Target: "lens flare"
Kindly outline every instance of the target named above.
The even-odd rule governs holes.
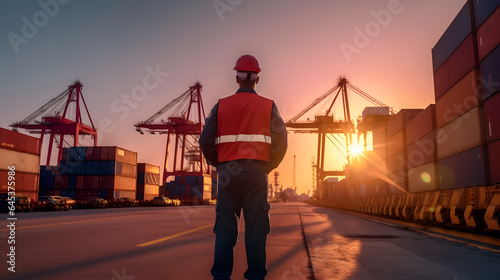
[[[431,181],[431,177],[429,173],[425,172],[424,171],[421,175],[421,180],[426,183],[430,183]]]

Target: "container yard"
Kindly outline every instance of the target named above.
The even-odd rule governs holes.
[[[300,79],[285,82],[301,91],[301,96],[275,97],[288,133],[288,154],[279,167],[268,174],[268,200],[263,207],[271,218],[271,229],[267,237],[267,279],[496,279],[500,270],[500,156],[500,0],[466,0],[430,47],[428,77],[432,82],[431,98],[419,103],[421,96],[410,96],[414,100],[403,107],[387,96],[406,96],[404,91],[375,97],[358,87],[357,81],[342,74],[333,79],[334,86],[321,95],[303,91]],[[92,75],[85,83],[78,79],[60,86],[61,94],[46,92],[44,83],[40,91],[48,102],[30,113],[27,105],[17,109],[25,118],[12,117],[10,127],[0,128],[0,217],[8,224],[0,232],[1,260],[10,266],[0,272],[0,278],[4,279],[205,279],[212,268],[214,234],[223,227],[219,223],[223,190],[218,203],[219,189],[227,178],[206,160],[199,144],[206,118],[220,113],[210,108],[223,96],[214,94],[213,73],[196,74],[171,68],[147,65],[139,83],[126,90],[120,87],[117,99],[105,99],[108,92],[93,93]],[[388,2],[381,8],[368,9],[369,19],[363,28],[354,27],[354,50],[346,54],[345,47],[351,40],[343,38],[340,47],[347,62],[345,72],[357,77],[358,58],[389,47],[378,45],[393,29],[399,19],[408,16],[413,4]],[[235,241],[233,276],[246,273],[246,237],[245,212],[236,213],[238,237]],[[216,0],[213,4],[223,30],[234,23],[250,3],[228,2],[224,11]],[[364,81],[362,88],[384,92],[382,74],[386,69],[376,73],[373,62],[372,78]],[[56,24],[57,19],[47,10],[70,7],[57,1],[41,2],[40,6]],[[93,107],[112,112],[99,120],[92,117]],[[262,69],[288,68],[290,64],[275,66],[262,64]],[[108,107],[98,107],[95,99],[110,101]],[[324,84],[307,84],[311,90],[323,89]],[[181,87],[176,84],[179,80],[192,82]],[[304,186],[302,178],[313,175]],[[303,65],[312,65],[318,62],[312,59]],[[291,62],[290,54],[279,54]],[[51,253],[64,244],[64,250]],[[198,77],[206,79],[203,86]]]

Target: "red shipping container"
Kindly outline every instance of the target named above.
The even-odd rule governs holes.
[[[82,200],[84,197],[84,191],[82,190],[77,190],[75,196],[75,200]]]
[[[38,192],[39,186],[39,175],[37,174],[24,173],[16,172],[14,176],[15,186],[16,192]],[[8,187],[9,178],[8,171],[0,170],[0,192],[8,192]]]
[[[68,189],[68,185],[67,185],[63,187],[62,182],[62,176],[64,175],[55,175],[54,182],[54,188],[57,189]]]
[[[87,189],[97,189],[99,186],[99,176],[93,175],[89,177],[91,177],[91,182]]]
[[[479,28],[477,32],[478,47],[479,57],[481,60],[485,57],[494,49],[500,44],[500,9],[497,8],[495,12],[492,13],[489,17]]]
[[[77,176],[76,179],[76,189],[84,189],[85,187],[85,183],[84,176]]]
[[[39,139],[34,137],[2,128],[0,128],[0,148],[8,149],[33,154],[40,155]]]
[[[109,151],[108,147],[105,147],[101,146],[99,150],[100,152],[100,158],[97,160],[108,160],[109,156],[108,158],[108,149]]]
[[[86,147],[85,152],[86,150],[85,160],[88,161],[92,161],[94,158],[94,147],[92,146],[88,146],[90,147]]]
[[[407,158],[408,168],[419,166],[427,163],[433,161],[436,155],[436,146],[434,138],[434,133],[432,132],[407,145]]]
[[[90,189],[92,185],[92,176],[88,175],[85,175],[84,178],[84,189]]]
[[[137,163],[137,172],[140,173],[156,174],[160,174],[160,166],[156,166],[151,164],[145,163]]]
[[[436,124],[438,128],[440,128],[466,112],[470,109],[478,105],[477,90],[477,71],[472,70],[436,101]]]
[[[488,139],[490,142],[495,140],[500,139],[500,92],[488,98],[485,102],[485,110]]]
[[[106,183],[107,189],[108,190],[114,190],[115,184],[114,185],[115,180],[115,176],[109,175],[111,176],[102,176],[106,179],[107,185]]]
[[[408,122],[406,129],[407,137],[407,143],[410,143],[416,140],[433,131],[435,127],[434,119],[435,111],[435,104],[430,104],[425,110],[421,112]]]
[[[403,132],[402,130],[393,135],[387,142],[387,156],[389,157],[394,154],[403,151],[404,147],[404,143]]]
[[[469,35],[464,41],[445,62],[434,74],[434,79],[435,99],[437,100],[449,89],[474,67],[474,55],[473,48],[474,42],[472,39],[472,35]]]
[[[500,182],[500,140],[499,140],[489,144],[489,151],[490,169],[490,173],[491,183],[494,184],[499,184]]]
[[[387,122],[386,127],[386,134],[387,138],[389,138],[406,127],[407,123],[422,111],[424,110],[422,109],[401,109],[391,120]]]
[[[65,189],[68,188],[69,188],[69,175],[62,175],[62,184],[61,188]]]

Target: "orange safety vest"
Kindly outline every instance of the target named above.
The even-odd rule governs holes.
[[[241,159],[245,159],[260,160],[270,162],[271,144],[271,120],[273,101],[250,92],[240,92],[231,96],[221,99],[218,106],[218,128],[216,140],[218,159],[219,162],[231,161]]]

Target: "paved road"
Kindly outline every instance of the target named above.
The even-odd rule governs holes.
[[[213,206],[105,209],[101,210],[75,210],[64,212],[19,213],[15,231],[16,245],[16,273],[7,271],[8,230],[4,225],[0,230],[0,279],[96,279],[111,280],[172,279],[187,280],[210,279],[214,239],[212,227],[215,214]],[[302,236],[301,219],[303,224],[316,279],[461,279],[500,279],[500,255],[456,243],[347,215],[332,210],[300,203],[272,204],[272,230],[268,240],[268,260],[269,280],[297,280],[308,279],[311,275]],[[242,222],[240,236],[235,252],[236,257],[233,280],[240,280],[246,268],[243,238],[245,226]],[[1,225],[7,224],[6,215],[2,213],[0,220]]]

